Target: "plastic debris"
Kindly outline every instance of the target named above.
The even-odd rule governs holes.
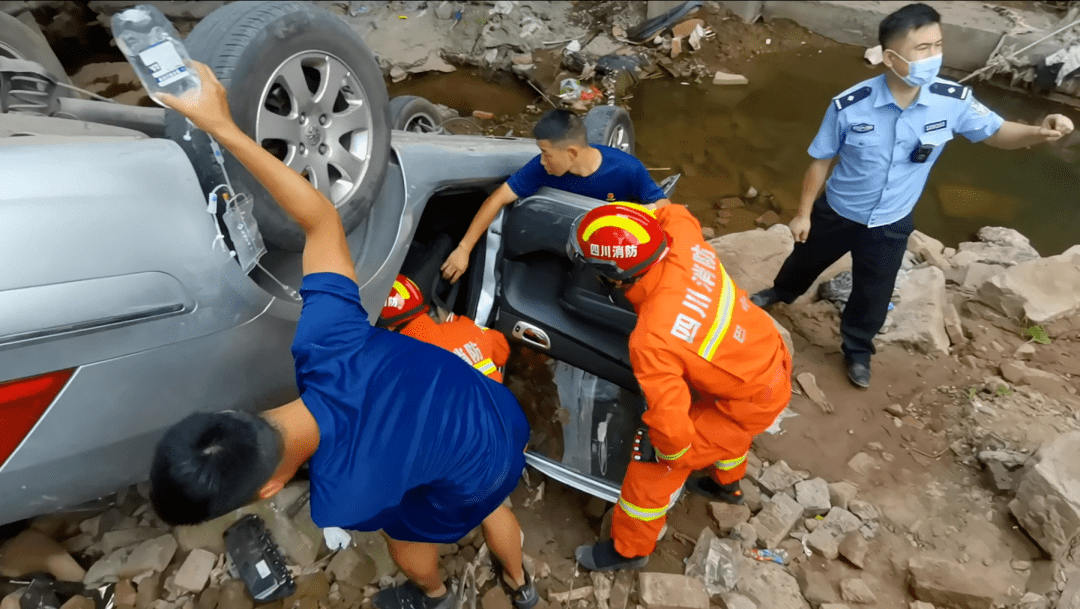
[[[750,557],[762,562],[774,562],[781,565],[786,564],[789,558],[787,552],[781,549],[755,549],[750,550],[748,553]]]
[[[882,63],[883,59],[883,50],[881,44],[874,47],[866,49],[864,53],[864,60],[870,65],[878,65]]]
[[[350,534],[343,529],[336,527],[323,528],[323,536],[328,548],[333,551],[339,550],[349,547],[352,543],[352,538]]]

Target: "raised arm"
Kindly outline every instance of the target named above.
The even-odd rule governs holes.
[[[453,282],[458,281],[468,267],[470,254],[475,245],[483,235],[502,208],[516,200],[517,196],[506,182],[504,183],[483,202],[458,246],[447,258],[441,267],[443,277]]]
[[[339,215],[331,202],[304,178],[276,158],[241,131],[232,120],[224,88],[208,66],[197,62],[192,62],[202,82],[199,94],[190,92],[180,97],[163,94],[159,96],[162,102],[187,117],[193,124],[213,137],[233,155],[266,189],[271,196],[297,223],[304,232],[306,240],[302,258],[302,267],[304,275],[321,272],[336,273],[357,281],[356,274]]]

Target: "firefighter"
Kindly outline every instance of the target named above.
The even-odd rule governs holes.
[[[668,205],[654,211],[628,202],[600,206],[577,218],[567,248],[575,263],[595,269],[603,282],[623,291],[639,316],[629,340],[630,360],[649,407],[642,420],[648,427],[640,438],[645,445],[629,464],[613,519],[612,539],[576,549],[577,562],[589,570],[604,571],[641,567],[646,563],[670,510],[692,471],[708,467],[709,475],[691,480],[687,487],[694,492],[726,503],[741,504],[743,499],[739,485],[753,437],[769,427],[790,400],[791,357],[772,319],[733,283],[711,247],[703,240],[699,223],[684,206]],[[692,402],[691,386],[701,398]]]
[[[471,318],[449,314],[439,322],[429,316],[430,308],[425,302],[422,292],[414,282],[404,275],[398,275],[381,313],[379,325],[413,338],[442,348],[455,354],[471,366],[496,382],[502,383],[502,369],[509,357],[510,351],[506,338],[499,332],[477,325]]]

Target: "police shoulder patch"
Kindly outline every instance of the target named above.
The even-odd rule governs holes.
[[[865,86],[849,93],[834,98],[833,101],[838,111],[843,110],[849,106],[870,96],[872,90],[870,86]]]
[[[929,88],[930,92],[935,94],[962,100],[966,99],[970,93],[970,87],[954,83],[949,83],[940,82],[931,84]]]

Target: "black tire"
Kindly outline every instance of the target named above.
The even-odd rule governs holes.
[[[592,108],[583,119],[587,130],[587,137],[590,144],[604,145],[619,149],[632,155],[635,153],[635,140],[633,124],[628,112],[622,107],[602,105]]]
[[[434,104],[422,97],[407,95],[392,98],[389,103],[390,124],[392,129],[397,130],[427,133],[437,132],[442,121],[440,112]]]
[[[259,118],[277,114],[291,141],[264,138],[260,143],[284,160],[293,159],[295,164],[321,163],[325,173],[317,187],[337,206],[346,234],[359,226],[377,196],[387,169],[390,147],[388,97],[380,68],[360,37],[338,18],[325,10],[303,2],[232,2],[211,13],[194,28],[185,43],[192,58],[210,66],[228,91],[230,109],[237,126],[259,142]],[[330,122],[323,129],[312,114],[305,125],[291,105],[300,94],[290,93],[275,76],[280,68],[309,60],[323,61],[328,72],[334,66],[344,69],[340,91],[327,97],[333,110],[319,110]],[[236,192],[248,192],[255,200],[254,214],[266,243],[277,250],[303,251],[304,233],[239,162],[225,151],[225,165]],[[188,130],[186,119],[174,112],[167,113],[166,130],[169,137],[185,149],[206,192],[225,181],[211,151],[206,134],[193,130],[190,142],[183,139]],[[366,107],[369,113],[366,132],[366,166],[360,155],[352,155],[343,139],[336,139],[330,128],[348,111],[350,116]],[[301,68],[307,97],[316,100],[324,72],[306,65]],[[358,180],[333,166],[333,158],[351,157]],[[270,109],[270,98],[285,92],[274,99],[290,107],[282,114]],[[337,110],[345,94],[365,101]],[[310,157],[298,156],[310,145]]]
[[[32,61],[41,65],[60,82],[67,84],[72,84],[65,70],[46,40],[36,32],[13,16],[0,12],[0,57],[5,57]],[[67,97],[71,95],[69,90],[61,90],[58,95]]]

